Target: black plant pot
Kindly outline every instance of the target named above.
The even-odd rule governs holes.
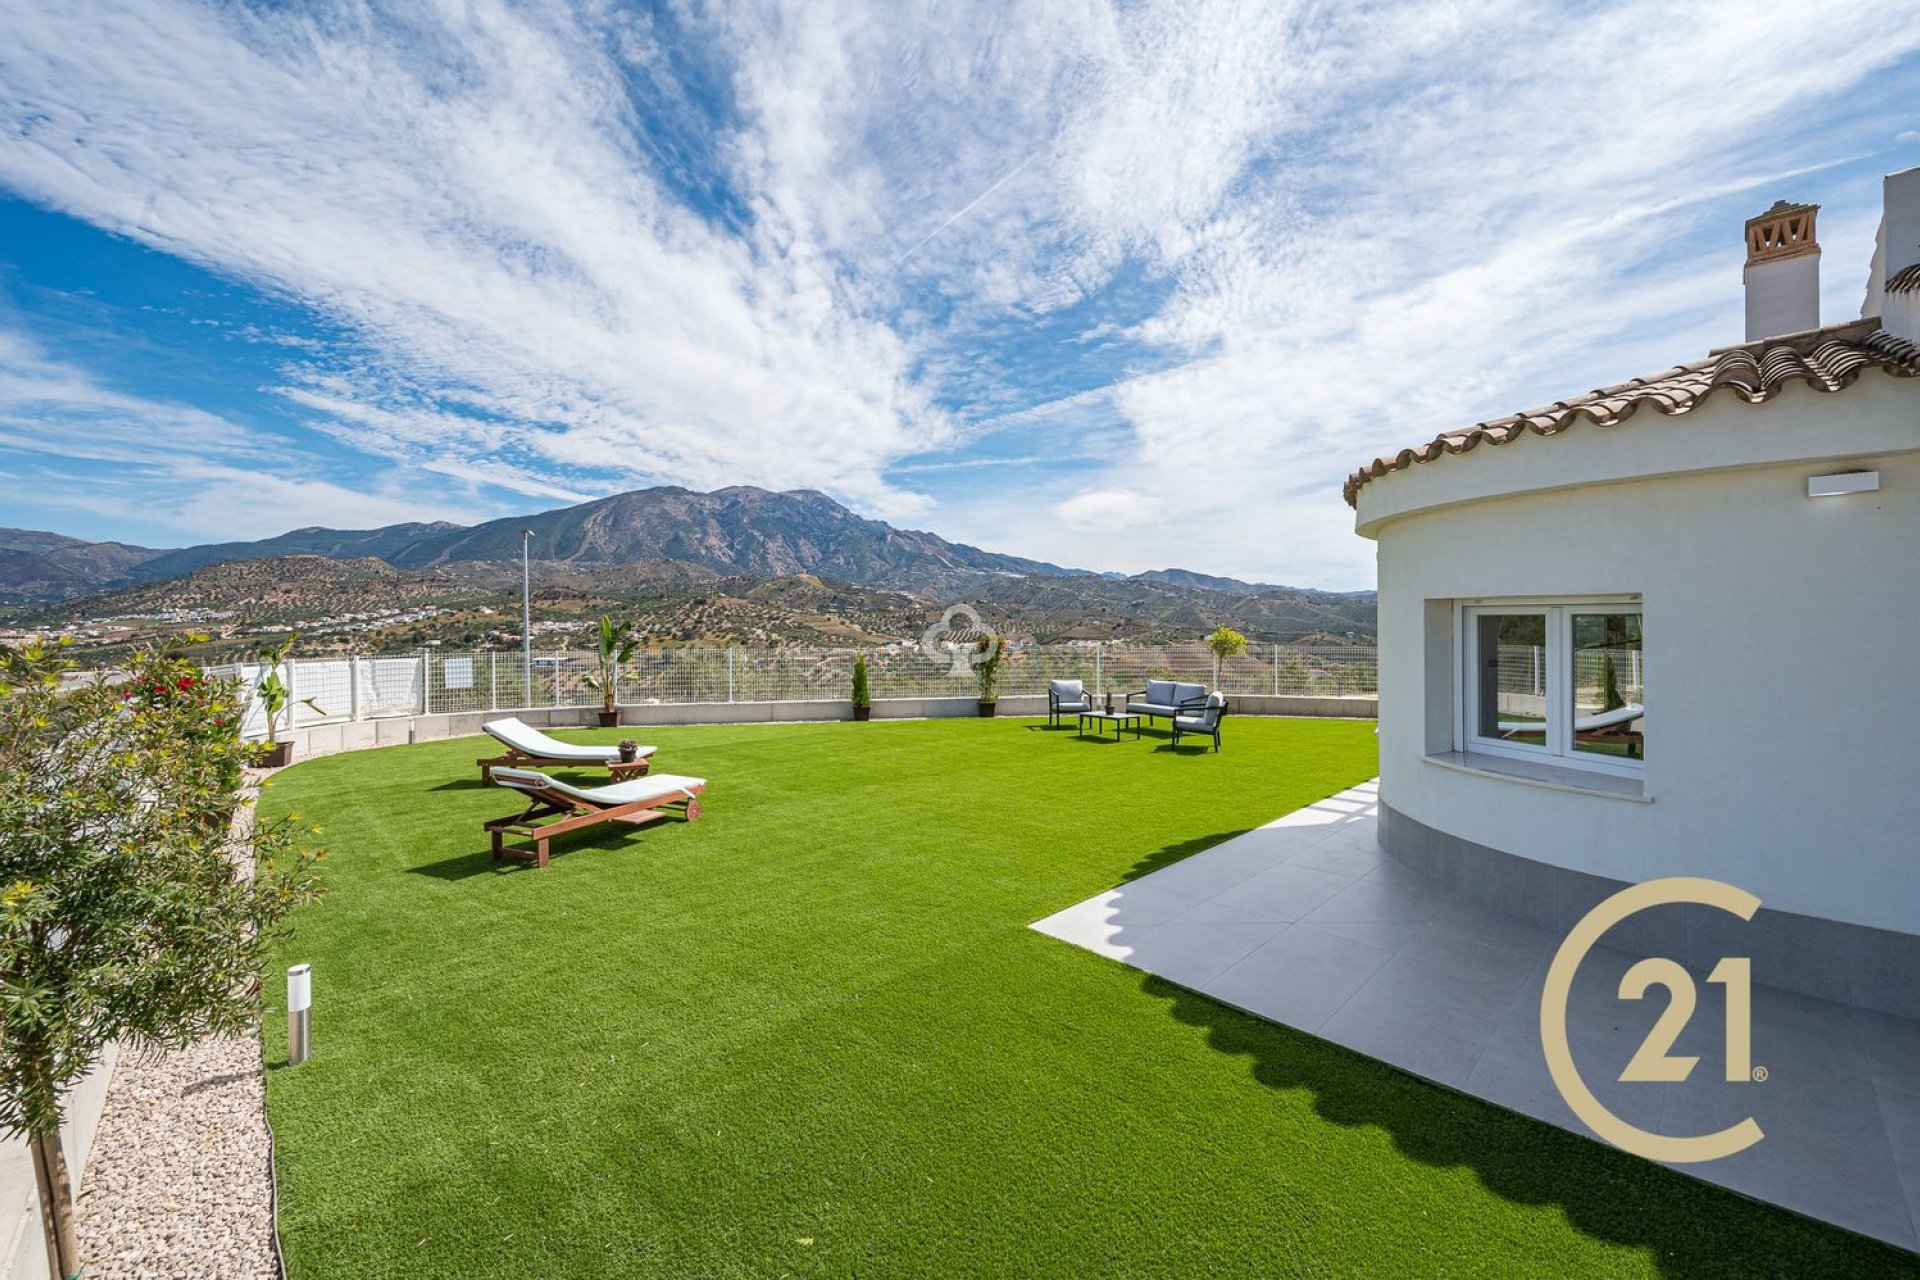
[[[869,721],[871,714],[871,706],[855,705],[853,708],[853,719],[857,722]]]
[[[599,727],[605,728],[616,727],[620,724],[620,712],[617,710],[610,712],[604,710],[597,713]]]
[[[977,703],[979,716],[985,718],[993,718],[996,713],[996,701],[982,700]]]
[[[260,758],[260,768],[282,768],[292,763],[293,747],[292,742],[275,742],[268,745]]]

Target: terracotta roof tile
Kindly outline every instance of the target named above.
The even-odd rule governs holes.
[[[1867,369],[1880,368],[1896,376],[1920,376],[1920,347],[1877,330],[1877,321],[1856,322],[1799,335],[1723,349],[1702,360],[1518,414],[1443,433],[1428,442],[1376,460],[1350,475],[1342,492],[1349,505],[1356,505],[1359,489],[1374,478],[1449,455],[1466,453],[1483,443],[1499,447],[1528,432],[1540,436],[1558,435],[1582,419],[1604,428],[1618,427],[1644,406],[1666,417],[1687,413],[1724,388],[1749,403],[1765,403],[1792,382],[1804,382],[1822,392],[1837,392],[1849,386]]]

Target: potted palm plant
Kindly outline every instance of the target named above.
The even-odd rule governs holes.
[[[617,701],[617,672],[619,665],[630,660],[639,643],[630,622],[614,623],[610,616],[603,614],[599,621],[596,649],[597,671],[588,677],[588,685],[602,696],[602,708],[599,714],[599,726],[614,727],[620,722]]]
[[[864,654],[858,654],[854,662],[852,676],[852,694],[853,716],[855,721],[868,721],[871,713],[871,702],[867,662]]]
[[[976,650],[981,656],[974,668],[978,685],[978,712],[981,717],[990,718],[995,715],[1000,668],[1006,657],[1006,650],[1003,638],[989,631],[982,635],[976,643]]]
[[[293,743],[278,740],[279,728],[293,701],[291,688],[282,673],[282,667],[287,661],[297,638],[296,634],[290,634],[280,645],[262,652],[258,659],[266,669],[255,688],[255,695],[262,705],[266,718],[266,747],[260,758],[263,767],[272,768],[284,767],[292,762]],[[298,700],[318,714],[325,714],[312,697]]]

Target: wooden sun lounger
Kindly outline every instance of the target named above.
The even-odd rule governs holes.
[[[526,725],[515,717],[483,724],[483,731],[497,740],[506,748],[504,754],[477,759],[482,783],[490,782],[495,768],[572,768],[605,767],[616,782],[645,775],[650,769],[650,757],[657,748],[643,745],[632,762],[620,761],[617,747],[564,743]]]
[[[525,793],[531,802],[523,812],[486,822],[482,828],[490,835],[492,859],[514,858],[531,861],[544,868],[548,865],[550,841],[556,836],[606,822],[640,825],[665,818],[677,809],[686,822],[697,820],[701,812],[699,797],[707,784],[704,779],[665,774],[593,788],[576,788],[532,770],[502,767],[493,774],[497,784]],[[509,834],[534,842],[531,850],[506,845]]]
[[[1643,741],[1643,733],[1627,728],[1645,715],[1645,707],[1641,704],[1629,704],[1619,708],[1576,719],[1572,727],[1574,741],[1578,744],[1625,744],[1629,756],[1637,756]],[[1511,737],[1517,733],[1545,731],[1544,721],[1500,721],[1498,726],[1503,737]]]

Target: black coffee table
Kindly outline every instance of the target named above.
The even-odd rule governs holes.
[[[1115,738],[1119,740],[1125,728],[1132,728],[1137,739],[1141,736],[1140,715],[1131,713],[1107,711],[1089,711],[1079,713],[1079,732],[1084,735],[1086,723],[1090,720],[1094,722],[1096,727],[1096,736],[1104,736],[1104,730],[1101,726],[1106,723],[1113,723],[1115,727]]]

